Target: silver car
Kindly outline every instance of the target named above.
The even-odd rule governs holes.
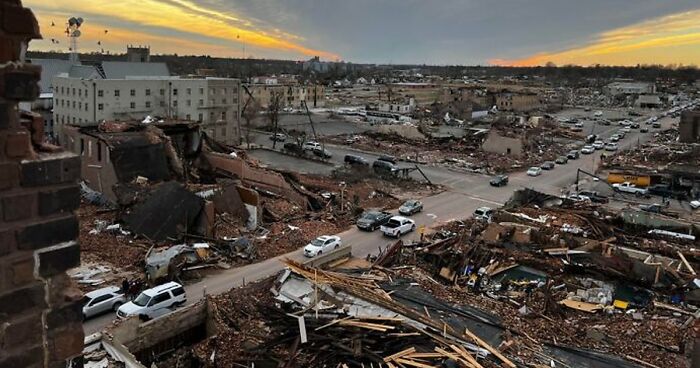
[[[117,311],[120,306],[126,302],[126,298],[121,288],[114,286],[107,287],[93,291],[86,294],[83,299],[83,315],[85,319],[104,313],[111,311]]]

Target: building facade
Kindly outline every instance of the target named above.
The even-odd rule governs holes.
[[[498,110],[503,111],[526,112],[542,108],[543,105],[539,95],[532,93],[517,93],[507,92],[498,94],[495,97],[495,102]]]
[[[613,96],[633,94],[652,94],[656,93],[656,89],[655,84],[651,83],[639,82],[614,82],[609,84],[603,88],[604,93],[609,96]]]
[[[61,127],[67,125],[91,125],[104,121],[142,120],[147,116],[156,116],[174,119],[196,121],[202,124],[202,129],[215,140],[229,144],[234,144],[240,136],[239,128],[240,108],[240,80],[227,78],[131,77],[123,79],[91,79],[73,78],[65,75],[54,78],[54,124],[58,127],[59,142],[61,138]]]
[[[700,111],[696,110],[689,111],[683,111],[681,114],[681,118],[679,124],[679,141],[685,143],[700,143]]]
[[[309,108],[316,108],[325,106],[325,87],[321,85],[276,84],[267,83],[250,84],[247,86],[253,97],[260,105],[264,109],[268,108],[273,94],[278,93],[282,94],[283,107],[287,107],[298,108],[302,107],[302,102],[305,101]]]

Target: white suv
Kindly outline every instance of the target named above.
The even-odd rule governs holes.
[[[308,150],[313,151],[318,150],[322,150],[322,147],[320,143],[313,141],[306,141],[302,146],[303,150]]]
[[[134,315],[145,316],[149,319],[154,318],[169,312],[173,308],[185,304],[186,300],[186,295],[183,286],[175,282],[171,282],[149,289],[145,290],[134,300],[121,306],[117,312],[118,317],[123,318],[127,318]]]

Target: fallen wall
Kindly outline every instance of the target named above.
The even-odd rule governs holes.
[[[492,130],[482,145],[482,151],[515,156],[521,156],[523,153],[523,142],[521,138],[512,138],[503,136]]]
[[[381,125],[376,128],[377,132],[385,134],[396,134],[404,138],[414,140],[425,140],[426,138],[424,134],[420,132],[416,126],[408,125]]]

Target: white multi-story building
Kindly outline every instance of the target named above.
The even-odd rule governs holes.
[[[215,140],[229,144],[235,144],[240,135],[238,131],[240,114],[240,80],[227,78],[186,78],[163,76],[147,77],[143,76],[114,79],[102,78],[97,74],[84,78],[71,77],[67,74],[61,74],[54,78],[53,84],[54,112],[54,123],[61,138],[61,127],[67,124],[74,125],[90,125],[104,121],[118,121],[141,120],[148,116],[158,116],[170,119],[190,120],[200,122],[204,131]]]

